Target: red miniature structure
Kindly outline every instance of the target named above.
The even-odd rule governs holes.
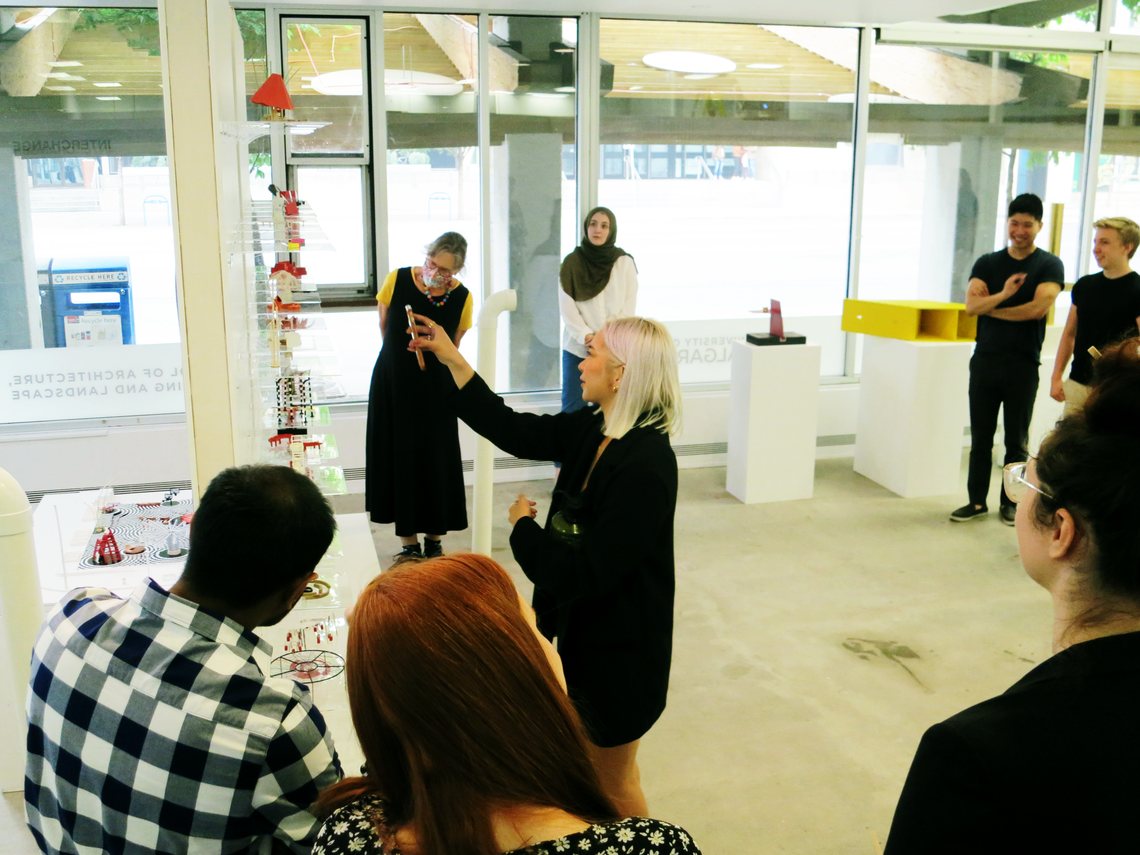
[[[108,531],[107,533],[97,540],[92,560],[96,564],[101,564],[106,565],[122,562],[122,555],[112,532]]]
[[[269,273],[271,274],[280,271],[284,271],[293,275],[294,277],[299,278],[307,273],[306,268],[297,266],[294,262],[286,261],[281,261],[276,263]]]
[[[769,333],[779,338],[781,342],[786,341],[780,302],[773,299],[769,310],[771,315]]]
[[[267,310],[271,312],[274,311],[300,311],[302,306],[298,303],[286,303],[282,301],[280,297],[275,297],[274,302],[267,305]]]
[[[249,100],[253,103],[271,108],[271,118],[284,119],[285,110],[293,110],[294,106],[284,80],[280,74],[275,73],[270,75]]]
[[[285,215],[293,217],[299,216],[299,204],[296,195],[296,191],[280,191],[280,196],[284,201]]]

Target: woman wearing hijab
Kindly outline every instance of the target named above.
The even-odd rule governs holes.
[[[613,212],[606,207],[596,207],[586,216],[581,244],[563,260],[560,271],[561,289],[559,295],[560,310],[564,323],[562,365],[562,412],[572,412],[585,406],[582,396],[578,365],[589,354],[588,347],[594,335],[610,320],[635,315],[637,287],[637,270],[632,256],[616,245],[617,224]]]

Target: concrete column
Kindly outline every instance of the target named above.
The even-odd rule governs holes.
[[[961,147],[957,142],[942,146],[927,146],[918,278],[917,299],[945,301],[950,297],[953,274],[956,224],[971,213],[969,197],[963,199],[960,192],[960,175]],[[976,218],[976,201],[972,212]]]
[[[958,216],[955,233],[954,270],[951,285],[950,301],[964,302],[971,268],[978,256],[994,251],[999,196],[1000,192],[1002,148],[1000,138],[989,136],[964,137],[961,143],[961,170],[959,178]]]
[[[560,388],[560,318],[558,306],[559,270],[561,259],[561,134],[507,134],[509,264],[510,288],[518,292],[518,308],[510,315],[510,388],[515,390]]]
[[[237,144],[221,137],[221,122],[244,117],[244,98],[239,102],[234,92],[243,82],[234,73],[235,39],[241,44],[233,12],[225,0],[159,0],[160,30],[166,115],[167,149],[170,167],[177,281],[185,378],[186,406],[195,493],[199,495],[216,472],[235,463],[235,420],[238,416],[237,389],[244,385],[236,364],[240,327],[230,284],[229,239],[234,225],[240,218],[240,180],[243,174]]]
[[[26,190],[18,183],[27,181],[26,167],[22,158],[16,157],[12,149],[0,147],[0,350],[27,349],[33,347],[32,328],[39,329],[38,316],[29,311],[29,288],[36,295],[35,268],[30,231]],[[31,282],[27,281],[30,269]]]

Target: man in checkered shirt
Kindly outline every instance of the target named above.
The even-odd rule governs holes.
[[[280,622],[297,603],[335,533],[333,512],[312,481],[286,467],[256,466],[225,470],[214,479],[203,496],[193,522],[186,568],[168,593],[148,578],[126,601],[101,588],[83,588],[70,592],[50,615],[35,642],[27,707],[28,741],[25,793],[27,822],[41,849],[48,853],[309,853],[320,824],[307,809],[322,789],[342,777],[333,742],[306,688],[289,679],[268,677],[271,649],[253,630]]]

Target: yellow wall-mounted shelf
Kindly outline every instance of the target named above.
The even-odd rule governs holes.
[[[845,299],[841,326],[844,331],[912,341],[937,341],[956,342],[973,341],[976,336],[977,317],[966,315],[964,304],[913,300],[889,301],[877,301]]]

